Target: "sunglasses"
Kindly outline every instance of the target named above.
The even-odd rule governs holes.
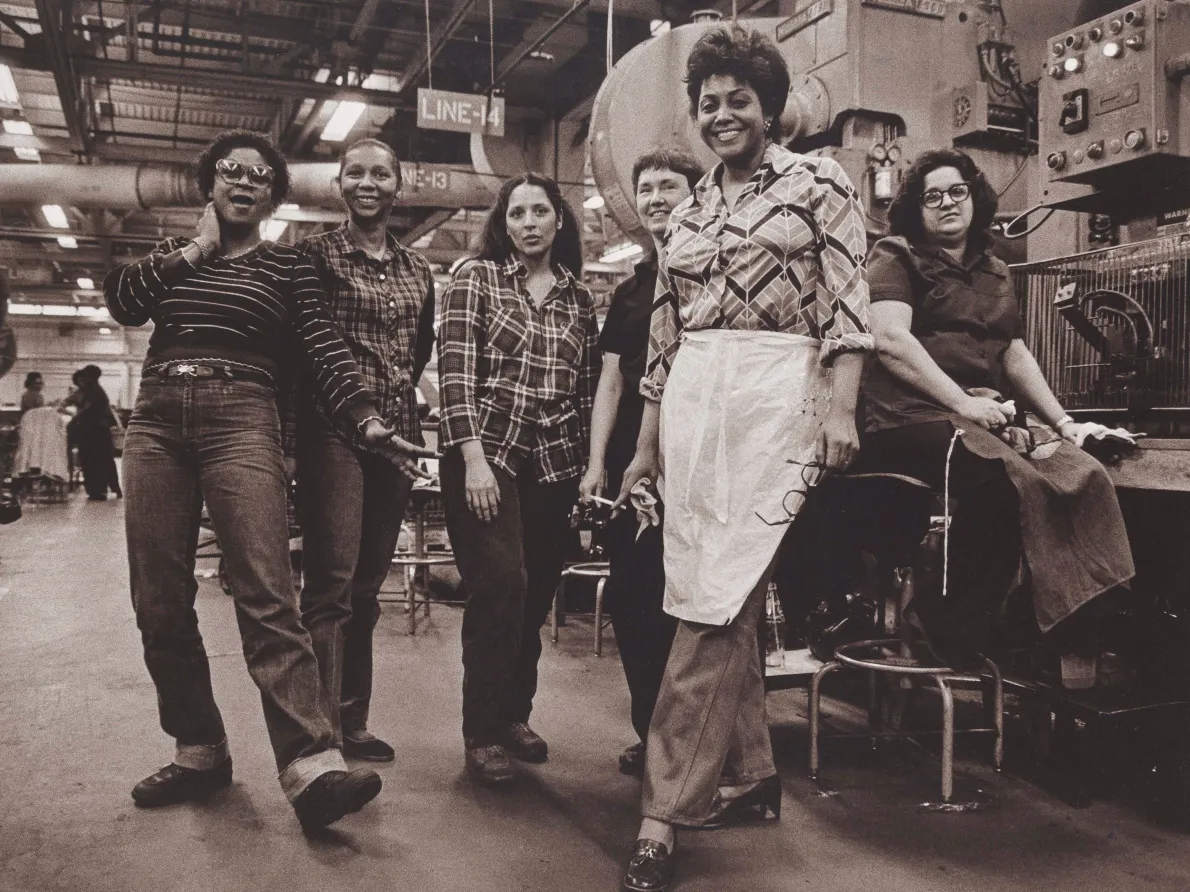
[[[250,185],[260,187],[270,186],[274,182],[275,174],[272,168],[263,164],[247,166],[229,158],[223,158],[216,162],[215,167],[216,172],[226,183],[235,184],[240,182],[246,177]]]
[[[785,516],[770,519],[763,516],[759,512],[755,512],[757,517],[768,526],[779,526],[793,523],[805,502],[810,491],[814,487],[821,481],[825,472],[825,466],[817,462],[804,463],[791,460],[787,460],[788,464],[801,466],[801,475],[800,487],[796,487],[785,494],[781,506]]]
[[[963,182],[952,185],[945,190],[931,189],[924,192],[921,198],[922,205],[927,208],[935,209],[941,206],[944,194],[949,196],[954,204],[958,204],[969,198],[971,190],[970,184]]]

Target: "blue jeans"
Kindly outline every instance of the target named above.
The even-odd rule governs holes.
[[[301,597],[303,623],[309,631],[331,707],[338,743],[342,733],[366,730],[372,691],[373,634],[381,612],[378,595],[390,569],[413,483],[386,457],[352,448],[319,413],[311,409],[303,413],[298,443],[299,507],[303,537],[303,587]]]
[[[126,519],[132,598],[142,636],[146,665],[157,689],[161,728],[177,741],[176,764],[207,769],[228,756],[225,729],[212,692],[209,667],[195,613],[195,553],[204,499],[228,569],[248,671],[261,693],[266,723],[284,790],[291,801],[325,771],[346,769],[340,751],[334,748],[330,711],[322,690],[310,637],[301,622],[288,556],[285,482],[278,415],[273,390],[257,382],[208,379],[163,380],[145,377],[126,435],[124,451]]]

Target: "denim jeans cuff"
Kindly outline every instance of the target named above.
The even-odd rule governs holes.
[[[339,749],[331,748],[307,757],[299,758],[288,765],[279,775],[279,780],[287,798],[291,803],[298,798],[315,779],[330,771],[348,771],[347,766]]]
[[[175,756],[173,762],[180,767],[196,770],[208,770],[214,768],[227,760],[230,756],[227,740],[225,738],[221,743],[214,745],[190,744],[177,743]]]

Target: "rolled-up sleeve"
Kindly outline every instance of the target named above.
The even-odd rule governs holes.
[[[863,210],[856,191],[840,165],[832,159],[824,158],[820,163],[815,177],[816,191],[812,209],[820,231],[820,273],[824,292],[816,303],[823,364],[829,364],[839,353],[874,350],[874,341],[869,322],[869,287],[864,262],[867,244]]]
[[[439,329],[438,353],[442,422],[444,441],[439,445],[444,449],[463,442],[480,439],[481,435],[475,399],[478,360],[484,345],[483,323],[485,282],[483,264],[469,263],[458,270],[444,294]]]
[[[678,298],[662,257],[659,263],[657,281],[650,323],[649,341],[645,372],[640,385],[640,393],[648,400],[660,403],[674,358],[679,347],[682,327],[678,309]]]

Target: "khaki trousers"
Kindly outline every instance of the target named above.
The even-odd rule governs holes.
[[[733,621],[725,627],[679,621],[648,735],[642,805],[642,816],[672,824],[697,827],[708,815],[720,781],[734,785],[750,784],[776,774],[765,716],[764,684],[757,628],[764,611],[766,589],[773,571],[771,564]]]

